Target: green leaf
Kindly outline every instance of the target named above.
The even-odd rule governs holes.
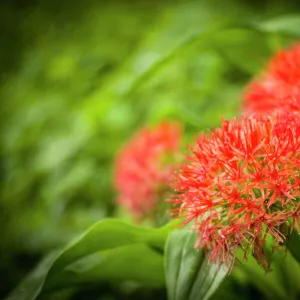
[[[141,255],[145,258],[149,259],[148,265],[143,262],[145,267],[157,268],[158,273],[163,270],[159,262],[163,258],[157,258],[162,255],[165,242],[169,233],[173,226],[173,223],[159,229],[151,228],[143,228],[130,225],[119,220],[107,219],[97,223],[90,228],[79,238],[68,246],[59,254],[54,254],[42,262],[21,284],[16,291],[12,293],[8,300],[31,300],[36,299],[39,294],[43,293],[45,285],[48,290],[63,286],[55,278],[62,278],[64,273],[73,269],[76,262],[81,266],[83,265],[88,278],[94,277],[102,280],[105,278],[104,273],[111,274],[111,279],[115,276],[114,272],[118,269],[118,265],[125,268],[123,260],[128,259],[128,249],[123,247],[133,245],[141,248],[136,248],[135,251],[142,251]],[[98,260],[99,268],[105,268],[102,270],[97,270],[98,276],[91,274],[90,262],[95,263],[94,258],[102,259]],[[83,275],[76,275],[73,280],[86,281]],[[157,274],[157,279],[161,284],[161,274]],[[126,266],[132,268],[133,264]],[[153,273],[153,269],[147,272]],[[135,278],[139,278],[136,273]],[[122,278],[126,277],[124,273]],[[76,273],[78,273],[78,264],[77,269]]]
[[[155,247],[163,249],[165,241],[170,229],[169,227],[164,227],[160,229],[147,228],[143,228],[130,225],[118,220],[111,219],[107,219],[97,223],[93,226],[76,241],[64,250],[58,259],[54,263],[49,273],[54,273],[60,270],[70,263],[71,263],[83,257],[96,252],[130,244],[143,242]]]
[[[250,285],[253,287],[263,295],[264,299],[276,300],[297,299],[297,295],[300,291],[300,266],[292,255],[283,248],[272,249],[272,247],[266,250],[273,254],[270,257],[271,260],[270,271],[266,272],[253,257],[250,250],[246,260],[242,261],[243,262],[238,261],[233,269],[231,277],[238,281],[240,285]]]
[[[109,281],[118,282],[124,280],[133,280],[143,285],[153,287],[162,287],[165,282],[163,266],[163,255],[152,249],[148,246],[144,244],[135,244],[115,248],[111,250],[97,252],[73,263],[60,272],[49,281],[45,285],[44,289],[50,291],[54,288],[63,287],[73,287],[79,284],[96,284],[103,281]]]
[[[237,67],[241,70],[247,73],[252,74],[258,73],[261,69],[263,65],[271,55],[272,52],[265,35],[263,33],[255,31],[242,28],[234,28],[215,34],[217,35],[213,36],[211,42],[220,55],[232,64]]]
[[[258,24],[257,25],[256,27],[260,30],[265,31],[263,32],[275,33],[273,32],[280,33],[290,35],[294,37],[300,37],[300,17],[299,13],[294,15],[290,15],[280,16],[273,19],[267,20]]]
[[[45,282],[47,273],[50,268],[57,257],[59,253],[54,252],[44,258],[39,264],[21,283],[12,293],[11,295],[6,298],[6,300],[30,300],[34,299],[38,296],[42,289]]]
[[[300,237],[296,230],[293,230],[292,234],[289,237],[287,243],[287,247],[297,261],[300,262]]]
[[[258,263],[256,259],[249,253],[247,260],[242,262],[237,262],[233,269],[231,276],[233,277],[242,284],[250,284],[253,286],[263,294],[264,294],[265,299],[269,299],[280,300],[286,299],[286,294],[280,282],[278,283],[277,275],[273,269],[273,265],[271,265],[271,271],[267,273],[265,271]]]
[[[274,264],[273,269],[277,274],[278,280],[276,285],[282,285],[284,289],[286,294],[284,299],[298,299],[300,292],[300,265],[291,253],[286,251],[280,251],[280,249],[277,249],[274,259]]]
[[[166,280],[169,300],[196,300],[209,299],[210,297],[218,287],[228,272],[223,266],[219,267],[214,264],[208,262],[208,258],[205,254],[203,250],[198,250],[194,249],[196,238],[196,234],[188,230],[179,230],[171,233],[167,241],[165,258]]]

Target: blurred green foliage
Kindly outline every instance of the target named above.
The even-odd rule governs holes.
[[[103,2],[94,0],[82,1],[31,0],[27,1],[0,1],[0,55],[1,139],[2,143],[1,154],[1,273],[6,274],[1,287],[1,294],[7,293],[38,260],[47,251],[61,246],[96,221],[109,216],[120,216],[114,203],[115,195],[112,182],[114,155],[131,134],[144,124],[154,124],[167,118],[182,122],[185,128],[186,137],[183,143],[192,141],[192,137],[200,131],[217,126],[222,118],[230,118],[238,114],[240,95],[245,85],[275,51],[300,39],[300,5],[298,1],[268,0],[261,1],[231,0],[227,1],[203,0],[160,1],[116,0]]]

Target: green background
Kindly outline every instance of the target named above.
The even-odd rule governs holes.
[[[239,113],[241,105],[241,93],[253,76],[259,72],[272,54],[300,39],[300,1],[233,1],[189,1],[136,1],[50,0],[32,1],[0,1],[0,53],[1,145],[1,198],[0,203],[1,253],[0,264],[2,277],[0,296],[6,295],[38,262],[49,251],[61,247],[95,222],[107,217],[117,217],[128,220],[129,216],[115,205],[116,193],[113,186],[113,163],[115,154],[131,135],[142,126],[156,124],[165,119],[181,122],[185,133],[182,143],[183,152],[187,152],[185,144],[191,142],[197,133],[219,125],[222,118],[231,118]],[[127,299],[127,287],[116,287],[113,281],[99,289],[108,296],[99,299]],[[164,295],[163,291],[141,289],[136,297],[140,299],[150,299]],[[71,299],[86,299],[84,292],[79,292]],[[90,290],[90,299],[97,299],[98,291]]]

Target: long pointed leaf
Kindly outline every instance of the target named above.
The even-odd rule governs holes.
[[[214,264],[208,262],[208,258],[204,251],[194,249],[194,245],[196,240],[196,234],[188,230],[179,230],[171,233],[167,241],[165,255],[166,280],[169,300],[207,300],[219,286],[228,271],[222,267],[224,266],[219,267]]]
[[[164,227],[158,229],[150,228],[143,228],[127,224],[119,220],[107,219],[99,222],[91,227],[79,238],[68,246],[59,254],[56,253],[43,261],[20,285],[6,300],[32,300],[37,298],[43,291],[44,287],[49,281],[53,287],[54,278],[60,274],[70,265],[97,252],[123,247],[129,245],[140,244],[144,244],[155,249],[163,249],[169,232],[172,228],[172,223]]]
[[[292,234],[289,237],[287,243],[287,247],[297,261],[300,263],[300,235],[295,231],[297,230],[293,230]]]

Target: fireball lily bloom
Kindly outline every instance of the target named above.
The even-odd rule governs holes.
[[[198,239],[195,247],[209,250],[211,261],[229,263],[235,260],[237,249],[241,248],[246,256],[248,249],[252,249],[253,254],[262,265],[264,257],[263,248],[268,235],[274,240],[276,245],[284,242],[286,238],[285,234],[281,232],[281,226],[288,224],[290,231],[294,228],[299,232],[300,175],[300,122],[294,114],[287,116],[248,116],[230,121],[224,121],[222,127],[211,132],[209,136],[201,134],[192,150],[193,154],[187,157],[187,161],[175,175],[174,186],[177,193],[172,201],[180,206],[174,210],[176,215],[183,219],[183,225],[192,224],[192,229],[198,233]]]
[[[244,96],[244,106],[245,110],[251,113],[256,113],[283,112],[292,112],[299,115],[300,113],[300,42],[289,50],[280,52],[272,59],[260,78],[258,78],[249,85]]]
[[[118,203],[125,207],[138,219],[151,215],[158,205],[159,199],[163,197],[167,189],[170,177],[173,171],[173,163],[178,150],[181,133],[181,129],[177,124],[165,122],[152,129],[148,128],[144,128],[137,133],[124,147],[119,153],[116,158],[115,186],[119,192]]]

